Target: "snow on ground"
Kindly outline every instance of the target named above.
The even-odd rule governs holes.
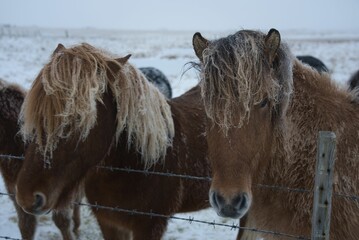
[[[186,63],[197,60],[193,52],[191,44],[193,32],[173,32],[169,31],[157,32],[115,31],[89,29],[77,30],[0,27],[0,78],[17,83],[27,89],[31,86],[33,80],[59,43],[69,46],[83,42],[87,42],[93,45],[104,49],[119,56],[132,55],[130,62],[139,67],[153,66],[164,72],[169,79],[172,85],[174,97],[179,96],[197,83],[197,73],[192,69],[184,73]],[[359,33],[348,33],[334,32],[328,33],[291,31],[282,33],[282,39],[288,42],[294,54],[299,55],[312,55],[322,60],[331,71],[332,77],[339,83],[344,85],[351,75],[359,69]],[[229,228],[219,227],[196,223],[189,223],[185,221],[170,220],[164,240],[185,239],[234,239],[237,233]],[[17,225],[16,211],[8,197],[0,195],[0,237],[5,236],[15,238],[21,238]],[[80,239],[101,239],[101,235],[95,220],[88,208],[82,206],[82,223],[80,229]],[[52,222],[50,215],[40,217],[37,235],[37,239],[61,239],[59,232]],[[217,217],[212,208],[198,212],[186,214],[176,214],[180,217],[219,223],[238,224],[232,220]],[[229,35],[226,33],[213,33],[202,33],[207,38],[212,39]],[[0,177],[0,192],[6,192],[4,185]]]

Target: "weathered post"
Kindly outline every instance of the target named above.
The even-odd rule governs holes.
[[[312,219],[312,240],[329,240],[330,226],[330,221],[332,202],[332,187],[333,181],[334,167],[336,144],[336,135],[332,132],[324,131],[320,131],[318,141],[318,150],[317,154],[316,171],[315,179],[314,192],[313,212]]]

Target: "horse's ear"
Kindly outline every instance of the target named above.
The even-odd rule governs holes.
[[[114,62],[115,61],[107,61],[108,66],[113,73],[117,73],[115,72],[119,71],[119,65]],[[120,58],[113,59],[116,61],[116,62],[121,64],[122,65],[126,63],[131,56],[131,54],[128,54],[127,56]]]
[[[130,54],[129,54],[124,57],[115,59],[116,61],[122,64],[128,63],[127,62],[132,55]]]
[[[209,43],[209,41],[202,36],[199,32],[196,32],[193,37],[192,42],[194,50],[196,55],[200,60],[201,61],[203,61],[203,51],[208,47]]]
[[[280,46],[281,39],[279,31],[275,29],[270,29],[270,30],[265,38],[265,52],[267,56],[268,60],[271,66],[273,64],[273,60],[274,62],[278,50]]]
[[[53,54],[59,53],[60,52],[66,49],[63,44],[59,43],[55,50],[54,50]]]

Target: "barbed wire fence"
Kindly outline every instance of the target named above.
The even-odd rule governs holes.
[[[302,236],[298,236],[284,233],[267,230],[239,226],[239,224],[232,223],[232,224],[221,223],[217,223],[214,221],[211,222],[203,220],[196,219],[190,216],[186,218],[185,217],[181,217],[170,215],[165,215],[153,212],[152,211],[148,212],[144,212],[132,209],[125,209],[117,207],[112,207],[95,204],[91,204],[82,202],[75,202],[73,203],[79,206],[82,206],[97,210],[101,209],[106,210],[117,212],[126,213],[132,215],[138,215],[152,217],[156,217],[174,220],[184,221],[190,223],[188,224],[196,223],[209,225],[214,227],[222,227],[227,228],[231,230],[239,230],[255,232],[259,233],[270,234],[276,236],[286,237],[289,239],[295,239],[310,240],[310,238]],[[14,196],[14,194],[11,194],[0,192],[0,196]],[[18,239],[4,236],[0,236],[0,239]]]
[[[124,168],[109,166],[96,166],[97,168],[102,169],[106,169],[110,171],[120,171],[130,173],[141,173],[147,175],[155,175],[171,177],[175,177],[187,179],[198,180],[210,181],[213,179],[210,177],[196,176],[181,174],[177,174],[169,172],[160,172],[145,170],[141,170],[128,168]],[[280,191],[292,192],[305,193],[312,193],[313,191],[308,189],[296,188],[292,188],[284,186],[273,185],[259,184],[254,184],[254,187],[261,188],[265,188]],[[353,201],[359,201],[359,195],[335,192],[332,196],[337,197],[346,198]],[[0,159],[5,159],[12,160],[10,159],[24,160],[24,156],[2,155],[0,153]]]
[[[133,209],[125,209],[117,207],[104,206],[100,205],[81,202],[75,202],[78,206],[87,207],[93,209],[99,209],[125,213],[133,215],[139,215],[144,216],[165,218],[177,221],[184,221],[190,224],[194,223],[210,225],[214,227],[222,227],[233,230],[250,231],[264,234],[268,234],[280,237],[285,237],[288,239],[299,239],[310,240],[311,238],[307,236],[298,236],[280,232],[239,226],[239,224],[234,224],[218,223],[214,221],[208,221],[196,219],[190,216],[186,218],[185,217],[171,216],[161,214],[150,211],[151,212],[144,212]],[[204,181],[211,181],[213,178],[206,176],[194,176],[182,174],[178,174],[169,172],[161,172],[146,170],[142,170],[127,168],[123,168],[108,166],[97,166],[98,169],[102,169],[114,172],[114,171],[118,171],[130,173],[139,173],[147,175],[154,175],[170,177],[174,177],[193,180]],[[278,191],[293,192],[307,194],[313,194],[313,190],[297,188],[291,188],[284,186],[277,186],[262,184],[256,184],[253,186],[257,188],[268,189]],[[344,198],[353,201],[359,202],[359,196],[344,193],[334,192],[332,197]],[[13,159],[18,160],[23,160],[24,156],[0,155],[0,159],[11,160]],[[14,197],[14,194],[0,192],[0,197],[5,196]],[[0,239],[21,240],[19,239],[0,235]]]

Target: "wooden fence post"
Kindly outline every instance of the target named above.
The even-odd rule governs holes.
[[[314,192],[313,212],[312,219],[312,233],[311,240],[329,240],[330,226],[330,221],[332,202],[332,186],[333,182],[334,166],[336,146],[336,135],[332,132],[324,131],[320,131],[319,134],[317,155],[316,170]]]

